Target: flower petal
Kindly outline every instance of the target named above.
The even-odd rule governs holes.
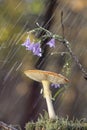
[[[33,51],[34,45],[34,43],[31,43],[26,49],[26,50],[30,50]]]
[[[52,82],[51,86],[55,88],[60,88],[60,84],[53,84]]]
[[[45,43],[51,47],[55,47],[55,39],[52,38],[49,42]]]
[[[35,43],[33,47],[33,51],[34,55],[36,55],[40,57],[42,56],[42,51],[40,47],[40,43]]]
[[[25,39],[27,40],[22,44],[22,46],[29,47],[31,43],[29,38]]]

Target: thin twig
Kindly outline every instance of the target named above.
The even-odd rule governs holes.
[[[11,125],[8,125],[5,123],[1,121],[0,122],[0,128],[2,128],[6,130],[18,130]]]
[[[63,40],[65,38],[64,29],[63,18],[63,10],[61,13],[61,20],[62,32]]]

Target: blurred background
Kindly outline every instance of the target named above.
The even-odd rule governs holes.
[[[43,56],[40,58],[33,55],[30,51],[26,51],[21,45],[26,40],[27,36],[27,31],[36,28],[36,21],[42,26],[46,28],[54,33],[62,35],[61,16],[61,12],[63,11],[64,34],[66,38],[70,43],[70,48],[71,46],[73,52],[78,58],[82,65],[87,69],[87,59],[86,61],[87,50],[87,4],[86,0],[71,0],[73,1],[67,0],[0,0],[0,120],[13,125],[19,124],[23,128],[27,122],[32,120],[36,121],[40,113],[43,114],[43,109],[47,110],[45,99],[43,97],[40,93],[41,88],[41,84],[33,81],[28,78],[23,74],[24,70],[33,69],[40,69],[52,71],[63,74],[65,76],[71,81],[68,85],[64,85],[64,91],[57,96],[59,89],[51,88],[53,92],[53,96],[55,96],[55,101],[53,101],[54,107],[57,115],[61,117],[61,116],[66,117],[68,114],[69,119],[76,118],[80,119],[85,118],[87,119],[87,81],[82,74],[81,71],[76,64],[63,44],[56,42],[56,49],[51,49],[45,46],[46,41],[42,44],[43,52]],[[40,34],[38,36],[40,39]]]

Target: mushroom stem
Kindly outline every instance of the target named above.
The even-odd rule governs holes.
[[[50,89],[50,82],[46,80],[42,80],[43,88],[44,92],[44,96],[46,100],[47,104],[47,105],[49,116],[50,119],[56,119],[56,115],[53,107],[52,100],[51,101],[52,97]]]

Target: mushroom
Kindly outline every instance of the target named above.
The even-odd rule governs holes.
[[[50,89],[50,83],[59,84],[63,84],[69,82],[69,80],[60,74],[55,73],[53,72],[41,70],[28,70],[24,71],[25,75],[34,80],[42,83],[43,87],[44,97],[46,99],[47,105],[49,116],[50,119],[56,119],[56,115],[53,107],[52,101],[51,98],[52,100],[52,95]]]

